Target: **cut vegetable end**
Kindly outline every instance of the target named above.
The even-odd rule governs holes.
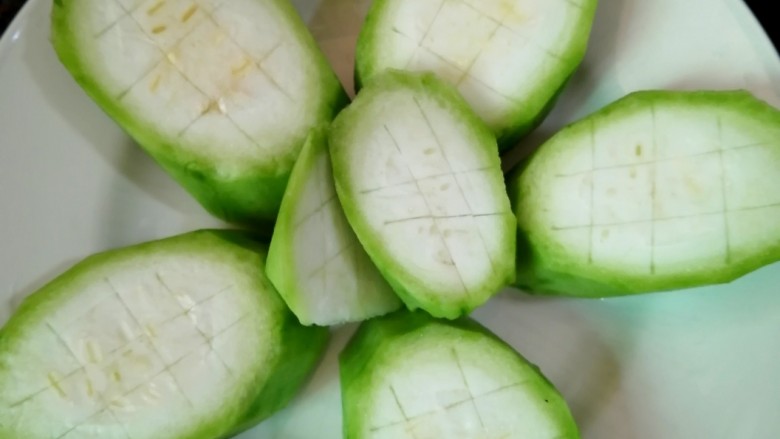
[[[503,147],[535,126],[549,109],[549,105],[583,58],[596,7],[596,0],[517,1],[513,0],[469,0],[432,2],[379,0],[374,3],[360,37],[357,54],[357,75],[363,83],[370,82],[372,77],[389,68],[417,71],[432,71],[457,88],[499,138],[499,144]]]
[[[74,267],[28,299],[0,333],[0,437],[49,438],[138,438],[222,436],[234,431],[238,422],[250,420],[256,424],[261,413],[252,412],[253,399],[264,393],[267,380],[278,366],[289,370],[310,369],[314,360],[293,364],[279,364],[283,344],[296,344],[295,338],[304,337],[314,345],[321,342],[317,330],[290,329],[285,307],[268,283],[262,281],[262,249],[238,233],[198,232],[191,234],[98,255]],[[293,395],[288,391],[272,395],[263,405],[280,405]]]
[[[541,374],[508,346],[480,326],[469,320],[450,322],[437,321],[426,315],[401,312],[385,318],[365,323],[341,356],[342,395],[344,412],[345,437],[356,439],[361,438],[516,438],[531,439],[578,438],[577,429],[564,400]]]
[[[420,307],[437,316],[454,318],[480,305],[514,277],[514,220],[505,190],[494,139],[454,90],[433,76],[389,72],[362,90],[354,103],[337,118],[330,139],[337,190],[347,218],[373,261],[409,307]]]
[[[257,216],[267,219],[275,217],[281,193],[261,203],[251,194],[250,183],[270,185],[259,189],[267,196],[280,177],[288,173],[308,130],[317,124],[329,121],[344,102],[343,90],[292,7],[284,1],[229,0],[172,0],[158,1],[82,0],[55,4],[53,16],[53,42],[62,61],[90,96],[178,179],[213,213],[225,210],[223,217],[239,222]]]
[[[327,130],[323,128],[314,131],[309,137],[294,168],[282,206],[269,253],[268,275],[292,310],[304,324],[329,325],[360,321],[396,310],[401,306],[401,302],[370,260],[345,218],[336,194],[327,146]]]
[[[666,290],[731,280],[780,258],[780,190],[780,149],[780,112],[743,93],[711,92],[686,93],[664,92],[643,92],[628,97],[563,131],[544,145],[513,184],[521,233],[525,234],[531,254],[521,262],[521,281],[534,288],[578,295],[605,295]]]

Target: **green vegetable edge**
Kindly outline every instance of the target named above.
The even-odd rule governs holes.
[[[353,337],[339,355],[340,376],[345,439],[361,439],[359,432],[365,431],[366,408],[371,404],[366,399],[368,389],[374,389],[374,373],[377,365],[381,368],[382,363],[392,360],[393,345],[404,343],[405,339],[420,337],[419,331],[432,327],[454,330],[453,337],[488,338],[513,355],[518,361],[527,365],[537,374],[533,383],[526,384],[534,393],[544,395],[549,402],[548,408],[556,419],[560,420],[563,432],[562,438],[575,439],[580,438],[578,428],[563,397],[540,369],[512,347],[489,330],[469,317],[463,317],[453,320],[445,320],[437,319],[423,312],[403,310],[363,323]]]
[[[582,0],[579,7],[581,13],[577,22],[572,26],[565,51],[557,55],[566,62],[557,65],[553,72],[545,78],[545,86],[535,88],[534,92],[521,102],[517,102],[511,112],[501,124],[503,128],[493,131],[500,151],[505,151],[515,146],[517,142],[540,125],[553,109],[557,100],[581,64],[585,56],[598,4],[598,0]],[[378,65],[382,55],[376,48],[381,35],[379,24],[393,3],[401,0],[374,0],[359,35],[356,51],[355,78],[355,86],[358,91],[380,73]]]
[[[313,324],[312,316],[308,312],[306,304],[302,302],[301,288],[296,273],[297,262],[294,253],[294,237],[296,232],[295,221],[298,204],[298,197],[304,190],[307,182],[307,178],[311,172],[319,153],[326,148],[327,136],[327,126],[323,125],[315,128],[311,131],[293,168],[288,186],[282,201],[269,250],[266,274],[284,299],[303,324],[309,325]]]
[[[276,340],[279,347],[263,366],[263,371],[273,367],[273,373],[268,376],[265,386],[253,386],[237,397],[244,401],[240,406],[247,407],[235,415],[228,410],[224,414],[231,417],[231,424],[226,428],[226,420],[218,417],[205,424],[193,426],[187,435],[176,436],[180,439],[229,438],[242,431],[252,427],[287,405],[301,387],[323,355],[329,340],[328,329],[303,327],[289,310],[266,278],[262,275],[255,278],[253,288],[266,293],[262,299],[265,306],[273,308],[280,319],[276,331],[268,336]],[[108,251],[89,256],[49,282],[24,300],[8,322],[0,330],[0,353],[9,351],[13,346],[24,341],[27,328],[55,310],[57,303],[79,293],[78,285],[91,279],[105,267],[116,261],[174,249],[197,250],[212,253],[218,253],[221,261],[227,260],[244,270],[262,273],[267,247],[245,232],[222,230],[200,230],[181,235],[137,245]],[[0,438],[17,439],[16,432],[5,430],[6,426],[0,423]],[[8,372],[11,367],[4,356],[0,354],[0,375]]]
[[[582,135],[594,120],[607,120],[619,114],[655,105],[678,105],[685,108],[696,106],[715,106],[741,116],[733,121],[751,130],[760,125],[780,128],[780,111],[743,90],[719,91],[680,91],[649,90],[634,92],[563,129],[544,144],[529,158],[512,171],[508,179],[509,196],[518,220],[517,251],[517,287],[533,294],[573,296],[588,298],[623,296],[676,290],[706,285],[729,283],[763,266],[780,261],[780,236],[752,254],[744,255],[728,266],[666,275],[638,276],[591,265],[584,265],[546,235],[545,226],[534,219],[531,207],[526,207],[534,192],[534,182],[545,170],[545,164],[549,157],[560,152],[569,139]],[[749,122],[744,115],[749,115]]]
[[[276,163],[269,163],[264,166],[255,165],[235,175],[224,172],[212,157],[204,157],[179,149],[176,142],[158,135],[153,128],[140,120],[101,88],[97,79],[91,75],[88,63],[79,54],[77,40],[79,7],[85,6],[85,0],[54,0],[51,15],[52,44],[61,62],[84,91],[102,110],[125,130],[157,163],[210,213],[219,218],[238,225],[263,228],[272,225],[278,212],[290,172],[305,139],[307,133],[303,132],[296,139],[290,139],[286,148],[288,154]],[[288,25],[296,30],[300,43],[304,45],[319,74],[316,88],[318,93],[322,93],[322,100],[317,119],[321,121],[331,121],[349,101],[347,94],[294,7],[288,0],[270,0],[286,20]]]
[[[513,214],[507,213],[503,226],[507,245],[502,253],[495,257],[495,274],[491,282],[479,291],[470,291],[469,297],[458,302],[421,293],[431,288],[408,273],[387,250],[377,235],[370,231],[371,227],[358,206],[353,184],[347,180],[352,164],[343,144],[351,136],[352,126],[367,112],[363,109],[368,106],[383,93],[406,89],[418,94],[432,97],[470,129],[475,143],[480,147],[485,164],[493,167],[500,173],[500,159],[497,153],[495,138],[485,124],[478,118],[456,90],[430,73],[412,73],[395,70],[389,70],[375,78],[334,121],[330,131],[329,142],[337,193],[347,218],[362,245],[383,276],[409,309],[423,309],[436,317],[453,319],[469,313],[477,307],[483,304],[503,287],[515,281],[515,265],[516,249],[515,244],[516,222]],[[491,188],[498,193],[506,194],[506,189],[503,184]],[[511,209],[507,198],[506,211]]]

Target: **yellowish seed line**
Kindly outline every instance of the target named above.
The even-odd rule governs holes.
[[[147,12],[148,15],[151,16],[158,12],[164,5],[165,4],[165,0],[161,0],[148,9]]]
[[[161,82],[161,75],[158,74],[151,83],[149,88],[152,93],[156,93],[157,90]]]
[[[95,392],[94,393],[94,388],[92,383],[91,380],[87,379],[86,382],[86,386],[87,394],[89,397],[93,397]]]
[[[109,402],[109,405],[116,408],[121,409],[125,408],[127,406],[126,401],[124,398],[120,397],[115,399],[114,399]]]
[[[49,382],[52,388],[56,390],[60,397],[65,398],[67,398],[67,395],[64,390],[60,385],[59,382],[56,377],[54,372],[50,372],[47,376]]]
[[[158,34],[164,32],[167,28],[167,26],[163,25],[159,25],[157,26],[156,26],[151,30],[153,34]]]
[[[245,57],[242,64],[236,67],[232,68],[232,73],[234,76],[238,76],[247,71],[249,67],[250,67],[252,63],[251,60]]]
[[[181,23],[185,23],[195,14],[198,9],[198,5],[194,4],[192,4],[183,14],[181,18]]]
[[[215,101],[211,100],[204,104],[201,109],[201,115],[204,115],[212,111],[216,106],[216,105]]]
[[[86,347],[88,358],[91,363],[99,363],[102,359],[102,353],[98,345],[92,341],[86,342]]]

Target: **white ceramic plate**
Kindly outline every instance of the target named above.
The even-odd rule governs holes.
[[[596,301],[534,298],[507,291],[476,312],[476,317],[539,365],[569,401],[585,438],[612,439],[767,439],[780,437],[780,263],[727,285],[675,293]],[[202,227],[217,226],[184,191],[177,187],[132,141],[87,98],[59,64],[48,42],[49,0],[31,0],[0,40],[0,323],[4,322],[21,298],[82,257],[101,250],[158,238]],[[780,60],[748,9],[738,0],[601,0],[588,57],[546,123],[523,143],[525,150],[539,143],[561,127],[630,91],[649,88],[744,88],[780,107]],[[351,328],[338,330],[325,360],[305,390],[290,407],[240,438],[340,438],[341,417],[336,356],[351,332]],[[366,0],[297,1],[298,6],[344,81],[351,87],[352,51]]]

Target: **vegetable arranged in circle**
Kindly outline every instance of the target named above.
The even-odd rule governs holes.
[[[414,74],[392,71],[377,78],[361,91],[354,102],[337,117],[330,133],[330,145],[337,192],[346,216],[367,253],[403,301],[412,309],[421,308],[438,317],[455,318],[480,306],[514,278],[515,242],[515,219],[507,196],[494,137],[453,88],[430,74]]]
[[[327,143],[327,129],[321,128],[313,131],[306,143],[294,168],[280,210],[269,252],[267,274],[291,309],[303,324],[331,325],[364,320],[396,310],[401,306],[401,302],[373,264],[347,222],[336,194]]]
[[[286,0],[70,0],[54,2],[52,17],[52,41],[60,59],[86,93],[212,214],[232,222],[254,223],[274,221],[290,171],[310,128],[330,120],[347,101],[343,89],[292,5]]]
[[[511,180],[510,187],[519,226],[518,284],[538,292],[596,297],[668,290],[730,281],[780,258],[780,111],[743,92],[653,92],[637,92],[566,128],[544,145]]]
[[[344,437],[348,439],[480,438],[491,439],[577,439],[579,433],[565,401],[539,370],[485,328],[467,318],[451,321],[440,321],[422,313],[401,312],[364,323],[340,357],[340,369],[344,418]]]
[[[222,438],[252,426],[287,404],[322,354],[329,335],[325,329],[301,327],[264,275],[265,247],[236,232],[202,231],[96,255],[76,265],[28,298],[0,333],[0,438],[51,439],[103,438],[107,439]]]
[[[552,107],[557,96],[584,57],[597,4],[596,0],[456,0],[421,1],[417,0],[374,0],[359,38],[356,56],[356,75],[358,83],[367,84],[378,74],[387,69],[401,69],[413,71],[432,71],[458,89],[499,139],[499,146],[505,149],[540,123]]]

